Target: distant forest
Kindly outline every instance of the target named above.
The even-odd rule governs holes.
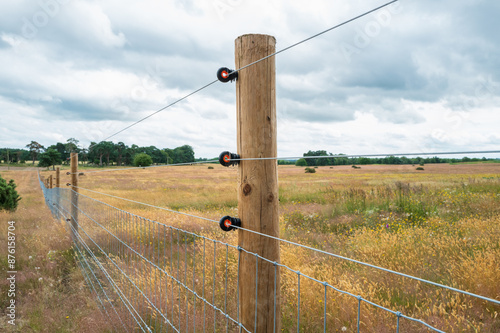
[[[58,142],[55,144],[45,147],[37,142],[32,141],[26,145],[26,149],[18,149],[0,148],[0,158],[1,162],[6,163],[23,164],[30,163],[34,165],[37,161],[39,166],[47,166],[63,164],[69,164],[70,154],[73,152],[79,153],[79,161],[83,164],[95,166],[126,166],[134,164],[134,158],[140,154],[146,154],[151,158],[151,162],[155,164],[164,164],[187,163],[195,161],[195,155],[192,147],[188,145],[184,145],[173,149],[167,148],[160,149],[154,146],[141,147],[135,144],[128,146],[122,142],[114,143],[110,141],[97,142],[91,142],[89,148],[82,148],[78,145],[79,141],[73,138],[69,138],[65,143]]]
[[[402,164],[417,165],[437,163],[449,163],[470,162],[493,161],[496,159],[487,159],[486,157],[472,158],[468,157],[458,158],[442,158],[437,156],[424,158],[422,157],[400,157],[392,156],[371,158],[365,157],[342,157],[346,154],[341,154],[335,155],[324,150],[319,150],[317,151],[309,151],[303,154],[305,158],[294,161],[279,161],[280,164],[294,164],[300,166],[323,166],[346,165],[358,165],[381,164],[395,165]],[[316,156],[321,156],[321,158],[313,158]]]
[[[135,144],[128,146],[122,142],[114,143],[110,141],[105,141],[97,143],[91,142],[90,149],[78,146],[79,141],[71,137],[64,143],[59,142],[46,147],[33,140],[26,145],[26,149],[18,149],[0,148],[0,162],[12,164],[31,164],[45,167],[63,164],[68,164],[71,152],[79,152],[79,161],[83,164],[91,166],[124,166],[137,165],[137,161],[140,160],[142,166],[154,164],[169,164],[188,163],[198,161],[215,161],[219,158],[207,159],[203,158],[195,159],[195,153],[191,146],[185,145],[171,149],[152,146],[141,147]],[[359,157],[347,157],[343,154],[335,155],[324,150],[312,151],[303,154],[304,158],[296,160],[278,160],[279,165],[315,166],[353,165],[386,164],[396,165],[401,164],[408,164],[415,165],[435,163],[449,163],[488,161],[496,160],[483,157],[444,158],[438,157],[402,157],[390,156],[377,158]],[[143,155],[147,155],[147,161],[145,162]],[[138,160],[139,154],[143,157]],[[317,156],[322,158],[313,158]]]

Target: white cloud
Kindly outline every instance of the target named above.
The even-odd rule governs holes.
[[[104,47],[111,48],[120,48],[124,46],[126,42],[125,34],[115,29],[107,13],[105,13],[102,6],[99,2],[91,1],[72,1],[64,7],[60,15],[57,16],[57,27],[61,29],[61,34],[66,34],[71,38],[88,45],[97,44]]]

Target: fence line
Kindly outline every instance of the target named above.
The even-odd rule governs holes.
[[[436,332],[441,330],[421,320],[373,302],[366,298],[341,289],[330,282],[321,280],[281,263],[275,262],[238,246],[145,218],[79,193],[79,204],[77,208],[79,212],[78,229],[74,228],[70,222],[71,217],[71,190],[60,188],[48,189],[40,179],[40,184],[47,204],[56,220],[66,220],[68,229],[73,235],[75,254],[89,288],[97,297],[99,307],[112,323],[120,323],[126,332],[138,329],[144,332],[185,331],[196,331],[196,325],[203,326],[203,330],[249,331],[239,322],[239,265],[241,252],[255,257],[256,263],[255,275],[257,281],[259,277],[259,262],[266,262],[275,266],[274,305],[280,292],[276,283],[276,273],[281,268],[290,274],[289,281],[296,280],[297,293],[296,306],[296,323],[298,332],[301,326],[301,289],[307,291],[315,286],[323,289],[323,300],[322,318],[316,319],[323,322],[323,332],[327,332],[328,327],[327,313],[328,303],[332,302],[328,291],[347,296],[357,302],[357,313],[356,326],[359,332],[361,325],[361,304],[365,303],[381,310],[395,318],[395,331],[399,332],[401,318],[424,326]],[[500,304],[500,302],[435,283],[381,268],[285,240],[279,239],[288,246],[296,246],[341,259],[361,264],[456,292]],[[274,307],[274,322],[281,319],[282,310]],[[256,298],[254,311],[255,321],[258,315],[258,296],[256,288]],[[208,252],[213,248],[213,257],[209,258]],[[203,316],[202,324],[197,317]]]
[[[410,153],[382,154],[355,154],[343,155],[321,156],[305,156],[283,157],[264,157],[256,158],[252,157],[244,158],[235,158],[230,160],[236,162],[242,161],[269,160],[283,160],[314,159],[328,159],[351,158],[357,158],[366,157],[370,158],[377,157],[384,157],[397,156],[401,157],[412,156],[429,156],[448,155],[471,154],[493,154],[500,153],[500,150],[481,150],[477,151],[464,151],[442,152],[432,152]],[[219,160],[212,160],[208,161],[200,161],[169,164],[155,165],[140,167],[114,168],[99,170],[94,170],[83,172],[86,174],[117,171],[136,170],[153,168],[182,166],[208,164],[218,164]],[[69,172],[66,174],[70,175],[73,173]]]

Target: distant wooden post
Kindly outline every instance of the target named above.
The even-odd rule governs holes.
[[[277,157],[276,95],[275,90],[275,58],[271,57],[238,73],[236,85],[237,109],[237,141],[238,153],[241,158],[254,158]],[[241,251],[239,282],[239,314],[241,323],[251,332],[281,332],[280,313],[280,280],[279,267]],[[238,210],[243,228],[249,229],[279,238],[278,186],[277,179],[277,160],[267,160],[241,161],[238,170]],[[275,52],[275,38],[267,35],[250,34],[238,37],[235,42],[235,50],[236,68],[240,68],[248,64]],[[279,263],[279,241],[245,231],[239,230],[239,246],[250,252],[255,253],[273,262]],[[256,271],[258,277],[256,294]],[[277,317],[275,321],[274,315],[275,311]]]
[[[58,167],[56,168],[55,187],[55,203],[57,210],[57,215],[59,221],[61,217],[60,214],[60,167]]]
[[[71,196],[71,214],[72,218],[71,220],[71,224],[75,231],[78,231],[78,208],[77,210],[78,204],[78,153],[71,153],[70,167],[72,191]],[[76,234],[72,236],[76,239]]]
[[[56,170],[56,178],[55,187],[60,188],[60,167],[57,167]]]
[[[49,184],[48,188],[51,189],[53,188],[53,177],[51,174],[48,178],[48,184]]]

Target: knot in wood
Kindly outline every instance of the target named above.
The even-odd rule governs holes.
[[[252,190],[252,188],[250,184],[246,184],[243,188],[243,194],[246,196],[250,194]]]
[[[271,193],[269,193],[267,199],[270,203],[271,202],[274,200],[274,195]]]

